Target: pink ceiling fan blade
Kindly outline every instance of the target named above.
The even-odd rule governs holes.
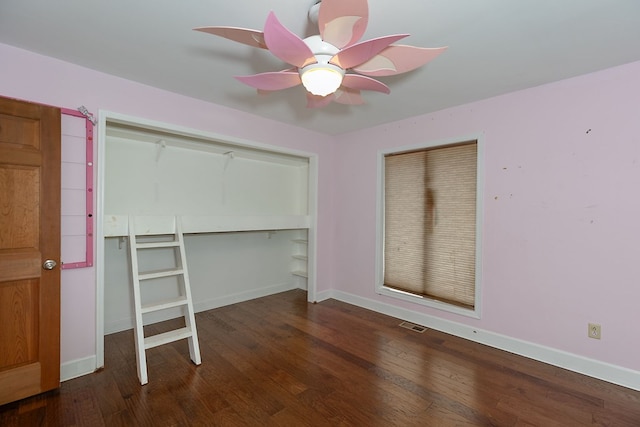
[[[438,56],[447,49],[447,47],[433,48],[423,48],[411,46],[399,45],[394,45],[388,47],[368,61],[353,67],[353,71],[366,75],[376,77],[394,75],[404,73],[415,69],[424,65]]]
[[[201,27],[199,28],[194,28],[194,30],[203,32],[218,36],[247,45],[264,49],[268,49],[264,39],[264,34],[261,32],[256,30],[233,27]]]
[[[262,91],[273,91],[285,89],[301,84],[301,80],[298,71],[280,71],[278,72],[269,72],[247,76],[236,76],[235,78],[241,82]]]
[[[273,12],[270,12],[265,23],[264,35],[266,44],[269,50],[277,57],[285,62],[300,68],[316,62],[315,56],[303,40],[283,26],[278,20]]]
[[[390,89],[387,85],[372,78],[361,75],[355,74],[346,74],[343,79],[342,86],[345,88],[361,91],[359,90],[364,90],[375,91],[383,93],[388,94],[390,93]]]
[[[333,57],[329,62],[344,69],[353,68],[363,63],[368,61],[380,53],[391,44],[399,40],[408,36],[408,34],[396,35],[386,36],[365,41],[351,46],[342,50]]]
[[[320,34],[323,40],[341,49],[354,44],[362,37],[368,24],[368,0],[321,0],[318,16],[318,25]]]
[[[365,103],[361,95],[359,90],[352,89],[341,87],[335,94],[333,101],[337,103],[348,105],[361,105]]]
[[[321,108],[329,104],[334,98],[334,93],[323,97],[322,96],[314,95],[308,92],[307,93],[307,108]]]

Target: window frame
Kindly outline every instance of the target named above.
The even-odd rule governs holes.
[[[482,311],[482,229],[484,208],[483,204],[484,196],[484,134],[473,134],[465,137],[458,137],[404,146],[383,149],[378,151],[377,157],[376,242],[376,277],[375,290],[377,294],[422,305],[428,307],[469,317],[480,319]],[[477,144],[476,204],[475,281],[475,297],[474,308],[470,309],[430,298],[391,288],[384,286],[384,257],[385,235],[385,156],[392,154],[397,154],[427,149],[440,148],[457,145],[475,140]]]

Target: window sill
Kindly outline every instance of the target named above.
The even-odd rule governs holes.
[[[386,296],[397,299],[448,312],[472,318],[479,319],[481,318],[480,314],[479,303],[480,302],[476,301],[475,309],[469,309],[436,300],[387,287],[382,285],[377,287],[376,292],[380,295]]]

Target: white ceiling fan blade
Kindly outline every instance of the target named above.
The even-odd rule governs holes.
[[[367,0],[321,0],[318,16],[318,23],[320,35],[324,41],[333,45],[341,49],[354,44],[362,37],[368,24],[368,4]]]
[[[322,96],[314,95],[308,92],[307,93],[307,108],[321,108],[329,104],[334,98],[334,94],[330,94],[326,96]]]
[[[394,75],[404,73],[415,69],[427,63],[438,56],[447,49],[447,47],[433,48],[423,48],[411,46],[397,45],[391,45],[377,55],[366,62],[353,67],[353,71],[366,75],[376,77]]]
[[[365,76],[356,74],[346,74],[343,79],[342,84],[343,87],[355,90],[364,90],[375,91],[387,94],[391,93],[390,92],[390,88],[383,83],[370,77]]]
[[[277,72],[269,72],[246,76],[235,76],[236,79],[245,84],[263,91],[273,91],[285,89],[301,84],[301,80],[298,71],[279,71]]]
[[[359,90],[342,87],[335,93],[335,96],[333,100],[334,102],[346,105],[362,105],[365,103],[363,99]]]
[[[330,63],[331,63],[345,69],[353,68],[369,60],[377,55],[391,44],[408,36],[408,34],[400,34],[381,37],[358,43],[338,52],[335,56],[331,58]]]
[[[205,32],[206,33],[219,36],[237,42],[254,47],[265,49],[268,49],[264,39],[264,34],[260,31],[234,27],[223,27],[219,26],[217,27],[204,27],[194,28],[195,31]]]

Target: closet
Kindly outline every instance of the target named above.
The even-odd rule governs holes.
[[[313,251],[314,243],[316,158],[313,154],[287,151],[242,141],[235,141],[192,130],[106,113],[102,119],[101,175],[99,179],[98,260],[102,266],[98,271],[98,288],[104,311],[103,335],[132,328],[134,324],[130,262],[127,237],[129,216],[135,216],[137,234],[153,236],[171,233],[174,216],[181,217],[194,306],[197,312],[295,288],[307,289],[311,301],[314,297]],[[151,270],[174,262],[172,251],[157,249],[140,255],[140,264]],[[153,285],[154,298],[170,298],[177,285],[172,278],[162,278]],[[177,317],[176,308],[158,314],[151,322]]]

